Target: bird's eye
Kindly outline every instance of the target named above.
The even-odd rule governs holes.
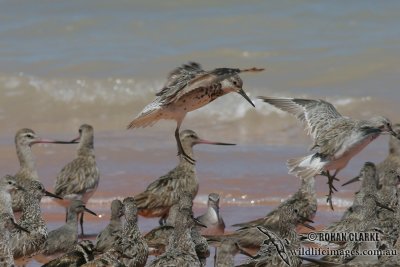
[[[33,138],[33,136],[34,135],[30,134],[25,135],[29,138]]]
[[[236,87],[238,85],[237,81],[233,81],[233,83]]]
[[[294,213],[298,213],[298,209],[294,209]]]
[[[12,185],[12,183],[13,182],[9,181],[8,184]]]

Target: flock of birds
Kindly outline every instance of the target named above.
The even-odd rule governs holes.
[[[78,220],[84,238],[83,220],[85,212],[97,215],[84,206],[98,187],[100,177],[94,154],[94,133],[92,125],[84,124],[79,127],[79,137],[69,141],[41,139],[32,129],[20,129],[15,136],[15,145],[21,169],[14,175],[5,175],[0,180],[0,266],[23,266],[33,259],[47,266],[165,266],[188,267],[205,266],[210,254],[210,245],[215,247],[214,266],[235,266],[234,257],[241,252],[249,258],[239,266],[298,266],[309,260],[308,266],[400,266],[400,257],[396,255],[353,255],[341,254],[319,258],[305,257],[296,253],[303,246],[326,246],[340,250],[360,251],[365,248],[384,251],[400,249],[400,206],[397,186],[400,182],[400,125],[392,126],[390,121],[382,116],[366,120],[357,120],[343,116],[328,102],[321,100],[269,97],[258,97],[264,101],[295,116],[304,123],[314,141],[311,148],[314,152],[309,155],[287,161],[290,172],[300,178],[301,184],[298,191],[262,218],[234,225],[238,230],[224,234],[225,224],[219,212],[220,195],[213,193],[209,194],[207,212],[199,217],[194,217],[192,207],[199,188],[199,182],[196,175],[193,146],[197,144],[232,145],[204,140],[191,130],[180,131],[180,127],[187,112],[197,109],[230,92],[238,92],[251,104],[255,106],[242,88],[243,82],[238,74],[245,72],[258,72],[264,70],[258,68],[242,69],[220,68],[205,72],[198,63],[187,63],[171,72],[166,83],[155,99],[129,124],[128,128],[147,127],[162,119],[174,119],[177,123],[175,134],[180,162],[175,168],[149,185],[145,191],[133,197],[112,200],[110,222],[104,230],[99,233],[94,243],[89,240],[78,241]],[[380,135],[385,133],[391,133],[388,158],[378,164],[366,162],[357,177],[343,185],[361,180],[361,188],[355,195],[353,205],[345,211],[342,219],[319,231],[323,233],[374,232],[380,234],[377,242],[363,242],[359,241],[316,243],[297,231],[301,225],[315,230],[310,224],[317,211],[317,201],[315,187],[315,177],[319,175],[327,176],[329,188],[327,200],[332,208],[332,194],[336,190],[334,183],[340,170],[346,167],[350,159]],[[54,193],[47,192],[39,180],[31,148],[36,143],[78,144],[77,157],[62,168],[55,182]],[[41,215],[40,202],[43,196],[49,196],[66,209],[66,224],[49,232]],[[160,218],[160,226],[143,235],[137,225],[138,216]],[[155,255],[154,260],[148,260],[149,255]]]

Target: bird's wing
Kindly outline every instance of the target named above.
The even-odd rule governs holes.
[[[353,121],[349,119],[343,118],[332,123],[329,128],[325,128],[317,137],[314,144],[318,147],[318,153],[320,157],[330,159],[333,157],[338,158],[348,151],[348,150],[360,140],[354,139],[353,144],[348,141],[351,134],[355,126]]]
[[[56,179],[55,192],[56,195],[63,196],[70,194],[80,194],[85,192],[88,190],[96,188],[99,180],[99,172],[97,166],[94,164],[86,164],[86,162],[81,160],[82,159],[77,158],[66,165],[60,172]]]
[[[139,194],[135,197],[136,202],[139,209],[148,209],[167,208],[171,207],[178,198],[178,193],[175,189],[179,187],[176,184],[180,182],[179,176],[169,174],[175,170],[173,170],[166,175],[161,177],[155,181],[150,184],[145,191]],[[172,196],[175,194],[177,196]]]
[[[289,98],[267,97],[260,96],[259,98],[268,103],[276,107],[293,115],[301,121],[306,123],[306,128],[309,134],[315,139],[319,136],[320,132],[329,127],[335,120],[343,118],[343,117],[335,108],[332,104],[323,100],[315,100],[305,99]]]
[[[177,94],[179,92],[187,86],[196,76],[200,76],[206,72],[201,68],[201,65],[195,62],[190,62],[187,64],[185,64],[175,69],[171,72],[167,78],[167,82],[165,83],[163,88],[155,95],[159,97],[159,101],[164,104],[167,104],[171,102]]]
[[[200,87],[207,87],[211,85],[219,82],[242,72],[257,72],[262,71],[265,69],[257,68],[242,69],[234,68],[217,68],[211,71],[206,71],[201,68],[200,64],[194,62],[190,62],[187,64],[185,64],[177,68],[170,73],[164,86],[156,95],[160,98],[158,99],[164,106],[172,102],[176,99],[177,95],[183,91],[190,91]]]

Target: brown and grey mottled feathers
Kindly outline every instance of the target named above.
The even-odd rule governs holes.
[[[299,214],[303,217],[312,220],[317,210],[317,198],[315,188],[315,179],[312,175],[311,177],[301,179],[301,185],[298,191],[265,216],[254,220],[242,223],[235,224],[232,226],[236,227],[247,228],[247,227],[260,226],[268,227],[268,229],[279,229],[279,212],[283,207],[288,206],[292,207],[298,210]]]
[[[112,248],[121,233],[123,229],[121,219],[122,214],[123,216],[123,205],[121,201],[116,199],[111,202],[111,216],[109,224],[97,235],[96,240],[96,244],[95,248],[97,252],[104,252],[109,249]]]
[[[77,158],[65,165],[58,175],[56,181],[55,190],[55,194],[63,197],[66,196],[70,196],[67,198],[76,198],[81,199],[86,204],[88,196],[84,197],[86,193],[96,190],[99,182],[99,171],[95,159],[93,143],[93,127],[86,124],[84,124],[79,127],[80,139],[78,147]]]
[[[11,236],[11,241],[10,243],[13,250],[14,259],[22,259],[33,255],[40,250],[48,235],[46,224],[41,214],[40,203],[41,199],[47,192],[39,181],[31,180],[25,189],[23,197],[24,204],[23,207],[22,215],[18,221],[18,224],[29,231],[29,233],[22,231],[14,231]]]
[[[94,247],[93,243],[89,240],[84,240],[77,244],[76,243],[75,249],[65,254],[58,258],[51,261],[46,264],[45,264],[41,267],[78,267],[94,259],[93,253]]]

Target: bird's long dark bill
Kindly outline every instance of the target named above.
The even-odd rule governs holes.
[[[254,103],[253,103],[244,91],[245,90],[241,89],[237,92],[242,96],[254,107],[255,107]]]
[[[70,141],[65,141],[55,140],[45,139],[41,139],[33,143],[44,143],[61,144],[74,144],[79,143],[74,139]]]
[[[360,177],[358,176],[355,177],[346,182],[342,184],[342,186],[346,186],[347,185],[355,182],[360,181]]]
[[[304,217],[300,215],[297,216],[299,217],[301,221],[306,221],[307,222],[314,223],[314,221],[308,218]]]
[[[45,189],[44,194],[45,192],[45,196],[53,197],[54,198],[61,199],[62,201],[63,198],[47,191]]]
[[[312,226],[304,222],[300,222],[301,225],[309,229],[314,230],[316,229]]]
[[[393,209],[385,205],[384,205],[376,200],[377,201],[375,201],[377,206],[384,209],[388,210],[392,212],[395,212]]]
[[[95,216],[96,216],[98,215],[94,212],[85,207],[84,206],[84,210],[89,213]]]
[[[314,223],[314,221],[305,217],[298,215],[298,216],[300,220],[300,224],[305,227],[312,230],[314,230],[316,229],[312,226],[306,223],[307,222]]]
[[[231,143],[215,142],[207,140],[201,139],[200,139],[196,141],[196,144],[203,144],[218,145],[237,145],[235,144]]]
[[[13,221],[13,224],[15,228],[25,232],[29,234],[30,232],[30,231],[23,227]]]

